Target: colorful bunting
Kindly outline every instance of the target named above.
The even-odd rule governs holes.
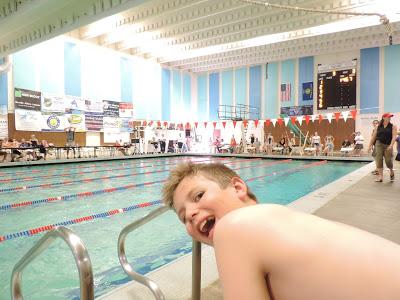
[[[310,115],[306,115],[305,117],[306,123],[306,125],[308,125],[310,120]]]
[[[214,129],[216,128],[217,122],[212,122]]]
[[[265,124],[268,128],[270,126],[271,122],[271,120],[270,119],[266,119],[265,122]]]
[[[194,122],[195,126],[195,127],[197,130],[198,122]]]
[[[224,121],[222,123],[224,130],[226,126],[226,123],[228,122]]]
[[[277,121],[280,126],[282,126],[283,123],[283,119],[282,118],[278,118]]]
[[[284,123],[286,127],[287,126],[290,119],[289,117],[285,117],[284,119]]]
[[[297,117],[293,116],[291,118],[291,122],[294,126],[296,123],[296,118]]]
[[[259,120],[254,120],[255,127],[257,128],[258,126]]]
[[[236,123],[238,122],[234,120],[233,123],[234,128],[236,128]]]
[[[333,116],[333,113],[326,113],[326,116],[329,122],[330,124]]]
[[[274,119],[271,119],[271,121],[274,127],[276,126],[277,119],[276,118],[272,118]]]
[[[336,122],[338,122],[340,118],[340,114],[342,113],[338,112],[335,112],[334,114]]]
[[[303,120],[303,116],[297,116],[297,120],[301,127]]]
[[[345,122],[346,122],[349,114],[349,111],[342,111],[342,115]]]
[[[351,114],[353,119],[356,119],[357,111],[358,110],[351,110]]]

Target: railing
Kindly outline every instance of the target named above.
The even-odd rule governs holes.
[[[88,252],[82,240],[71,230],[63,226],[59,226],[48,232],[18,261],[13,270],[11,280],[11,295],[13,300],[23,300],[22,289],[21,290],[22,273],[23,269],[46,249],[56,238],[62,238],[69,246],[73,253],[79,273],[80,283],[80,300],[94,300],[93,277],[92,266]]]
[[[157,284],[150,279],[134,271],[127,259],[125,253],[125,241],[128,234],[143,225],[154,219],[169,210],[167,206],[163,206],[154,210],[142,218],[126,226],[121,232],[118,239],[118,256],[122,267],[127,274],[134,280],[144,285],[149,288],[157,300],[163,300],[166,298]],[[192,300],[200,300],[201,271],[201,245],[198,241],[193,241],[192,270]]]

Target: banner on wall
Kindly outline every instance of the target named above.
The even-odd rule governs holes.
[[[114,143],[117,141],[123,140],[121,141],[124,143],[129,143],[130,141],[130,133],[124,132],[104,132],[104,142],[107,143]]]
[[[8,123],[7,106],[5,105],[0,105],[0,138],[7,138],[8,136]]]
[[[64,131],[65,128],[70,126],[69,125],[67,118],[64,114],[48,113],[42,113],[42,131],[53,131],[55,132],[60,131]]]
[[[289,83],[285,83],[287,84],[281,84],[280,95],[281,102],[283,102],[290,101],[291,97],[291,84]]]
[[[42,127],[42,115],[40,111],[28,110],[16,109],[15,112],[15,122],[16,130],[29,131],[41,131]]]
[[[133,130],[133,128],[131,124],[133,124],[133,119],[131,118],[121,118],[120,132],[132,132]]]
[[[41,92],[34,91],[17,88],[15,88],[14,93],[14,99],[15,109],[29,110],[34,111],[41,111]]]
[[[85,114],[85,118],[86,130],[89,131],[96,131],[98,132],[103,130],[103,115],[102,113],[90,112],[86,112]]]
[[[304,101],[308,101],[313,100],[313,82],[306,82],[302,84],[302,100]]]
[[[66,114],[65,116],[67,120],[67,126],[64,127],[64,129],[67,127],[74,127],[76,130],[76,132],[85,132],[86,129],[85,124],[85,114],[82,112],[77,111],[74,113]]]
[[[313,105],[305,105],[301,106],[297,106],[285,107],[281,107],[281,114],[283,114],[289,116],[295,116],[308,115],[312,115],[313,113]]]
[[[84,100],[85,104],[85,111],[88,112],[99,113],[103,113],[103,102],[102,100],[92,99],[86,99]]]
[[[119,116],[119,102],[107,100],[103,100],[103,111],[104,117],[109,117],[118,118]]]
[[[121,124],[121,120],[120,118],[108,117],[104,116],[103,119],[103,124],[104,132],[109,132],[116,133],[120,132]]]
[[[65,112],[68,113],[75,113],[75,111],[84,111],[86,108],[85,104],[85,100],[80,98],[80,97],[71,96],[67,95],[65,98]]]
[[[133,105],[132,103],[120,102],[119,105],[119,117],[124,118],[132,118],[133,116]]]
[[[63,97],[47,95],[42,95],[41,102],[41,111],[44,112],[54,112],[64,113],[65,111],[65,100]]]

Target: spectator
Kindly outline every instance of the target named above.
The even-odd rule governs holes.
[[[383,182],[383,159],[385,159],[386,166],[390,169],[390,181],[393,182],[395,178],[393,167],[393,148],[397,133],[397,127],[390,122],[393,115],[389,113],[384,113],[377,129],[374,134],[372,138],[369,146],[369,150],[371,150],[373,144],[375,143],[376,151],[376,155],[375,159],[377,170],[378,168],[378,174],[375,182]]]
[[[354,153],[355,156],[360,156],[361,154],[362,148],[363,150],[364,137],[362,136],[360,131],[358,131],[355,133],[355,137],[354,142],[355,142]]]
[[[2,139],[0,139],[0,155],[2,158],[1,162],[4,162],[6,159],[8,154],[6,150],[2,149],[4,148],[2,147],[6,145],[3,145],[4,140]]]

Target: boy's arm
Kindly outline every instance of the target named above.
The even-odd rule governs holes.
[[[227,220],[221,220],[215,229],[214,240],[214,245],[219,273],[222,284],[224,296],[225,300],[240,299],[262,299],[269,300],[271,299],[266,282],[267,274],[263,262],[263,257],[266,253],[262,251],[262,247],[259,243],[261,237],[257,237],[257,230],[249,231],[251,225],[247,224],[244,227],[242,222],[236,222],[229,219]]]

